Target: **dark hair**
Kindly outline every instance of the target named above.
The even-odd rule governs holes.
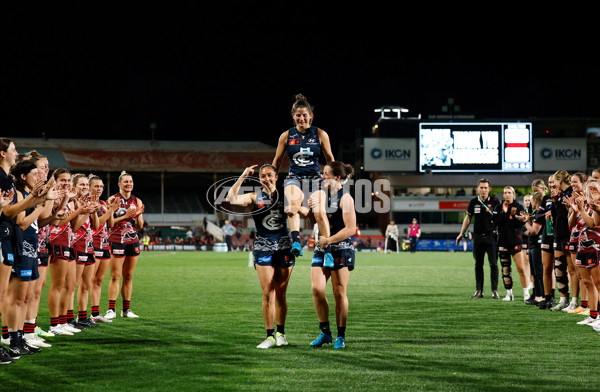
[[[272,164],[266,163],[261,166],[260,167],[258,171],[259,173],[265,168],[271,168],[276,174],[277,172],[277,171],[275,167]]]
[[[313,107],[308,103],[306,96],[305,98],[302,94],[298,94],[294,96],[295,101],[293,105],[292,106],[291,113],[293,116],[295,112],[300,108],[306,108],[312,115],[313,111]]]
[[[332,174],[337,177],[339,176],[342,179],[346,179],[350,177],[354,174],[354,170],[352,165],[343,163],[344,162],[336,161],[332,161],[334,162],[330,162],[326,165],[331,168]]]
[[[535,200],[538,205],[538,207],[541,203],[544,193],[539,191],[536,192],[535,191],[531,197],[532,204],[534,200]]]
[[[0,137],[0,151],[2,151],[6,152],[8,149],[11,143],[13,143],[13,141],[11,139],[2,137],[1,139]]]
[[[489,179],[483,178],[479,180],[478,181],[477,186],[478,186],[482,183],[487,183],[490,188],[491,186],[491,181]]]
[[[66,173],[71,174],[71,173],[68,169],[64,168],[58,168],[53,171],[52,176],[55,180],[58,180],[58,177],[62,174]]]
[[[26,175],[33,170],[38,168],[37,167],[34,161],[26,159],[12,166],[10,170],[10,174],[14,177],[15,186],[19,191],[23,192],[27,183],[21,178],[22,175]]]
[[[41,154],[36,150],[33,150],[27,153],[30,157],[40,160],[38,159],[47,159],[47,157]]]
[[[585,184],[585,183],[587,180],[587,175],[581,172],[577,172],[571,175],[571,180],[573,176],[574,177],[577,177],[580,181],[581,182]]]

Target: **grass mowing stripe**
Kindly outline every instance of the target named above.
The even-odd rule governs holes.
[[[261,292],[255,270],[247,266],[248,253],[172,252],[149,252],[141,255],[135,274],[132,307],[140,319],[117,319],[112,323],[79,334],[48,339],[54,346],[0,368],[0,389],[81,391],[109,390],[302,391],[359,390],[363,391],[416,390],[470,391],[591,390],[596,382],[592,371],[580,364],[595,358],[598,334],[589,327],[574,324],[583,317],[559,312],[542,311],[523,304],[521,295],[509,303],[491,299],[487,280],[485,299],[469,300],[474,285],[473,260],[470,253],[403,253],[397,254],[357,253],[357,267],[351,274],[348,290],[350,307],[346,350],[335,350],[329,345],[320,349],[311,349],[308,344],[319,332],[310,289],[310,252],[304,255],[294,268],[288,291],[289,310],[285,330],[291,346],[260,351],[254,347],[265,337],[261,311]],[[47,284],[38,320],[44,328],[49,324],[46,302]],[[333,298],[330,285],[327,293],[330,304],[331,322],[335,329]],[[101,310],[105,312],[107,301],[105,280]]]

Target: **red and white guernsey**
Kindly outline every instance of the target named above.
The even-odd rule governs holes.
[[[127,244],[139,242],[135,221],[135,217],[132,218],[122,221],[117,224],[109,230],[109,241],[112,242]],[[114,213],[114,217],[118,218],[124,215],[128,209],[140,207],[139,206],[137,199],[133,194],[127,200],[119,193],[113,195],[119,199],[120,205],[119,209]]]
[[[88,216],[88,218],[82,225],[79,229],[73,232],[72,248],[76,251],[81,253],[85,253],[89,254],[94,252],[93,248],[91,224],[91,220]]]
[[[69,221],[65,225],[61,226],[50,225],[50,233],[48,241],[51,245],[58,245],[68,247],[70,248],[72,244],[72,231],[71,226]],[[68,203],[65,209],[68,212],[70,209]]]
[[[93,247],[99,249],[106,250],[110,249],[110,244],[108,240],[108,229],[107,222],[105,222],[96,230],[92,230],[93,243]],[[99,217],[107,213],[108,209],[104,201],[100,201],[101,206],[101,210],[97,212]]]
[[[587,253],[600,251],[600,232],[596,231],[597,229],[592,230],[586,225],[584,225],[580,232],[579,237],[578,252],[583,253]],[[592,213],[591,207],[586,203],[585,210],[591,217]]]

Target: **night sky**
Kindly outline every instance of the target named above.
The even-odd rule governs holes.
[[[258,140],[274,145],[280,133],[292,125],[289,113],[295,93],[303,93],[315,107],[315,125],[326,130],[334,142],[354,135],[357,128],[368,130],[377,118],[373,110],[382,105],[399,105],[409,108],[411,115],[441,114],[441,108],[451,96],[464,114],[472,114],[478,118],[600,117],[598,93],[600,78],[594,53],[596,46],[586,46],[592,37],[582,35],[576,40],[565,40],[565,32],[551,33],[532,27],[511,35],[512,28],[481,30],[483,23],[471,29],[409,30],[391,29],[384,32],[356,26],[337,30],[324,25],[325,18],[308,17],[301,23],[290,22],[281,8],[248,15],[249,8],[215,7],[210,9],[184,4],[153,9],[56,10],[12,10],[2,13],[3,68],[0,122],[4,136],[64,138],[151,139],[150,123],[156,124],[155,138],[162,140]]]

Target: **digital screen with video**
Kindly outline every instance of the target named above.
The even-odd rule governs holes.
[[[419,123],[419,172],[532,172],[532,128],[531,123],[512,122],[502,123]]]

